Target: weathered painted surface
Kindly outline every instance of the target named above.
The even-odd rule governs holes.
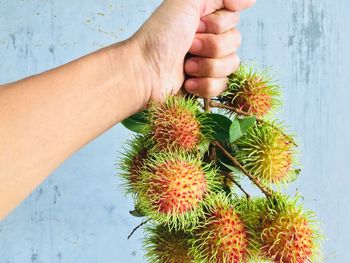
[[[284,86],[285,108],[281,115],[297,134],[301,145],[303,172],[298,182],[290,186],[293,193],[297,188],[302,192],[307,206],[317,211],[325,229],[325,262],[349,262],[348,246],[350,239],[349,219],[350,183],[348,169],[350,162],[349,118],[350,114],[350,51],[350,30],[349,23],[350,3],[345,0],[332,1],[300,0],[271,0],[258,2],[255,8],[242,16],[241,29],[244,35],[244,42],[240,54],[243,59],[256,61],[261,65],[274,66],[276,74]],[[124,197],[118,188],[119,180],[114,176],[117,172],[113,166],[123,143],[130,135],[125,129],[118,125],[83,149],[67,161],[0,225],[0,262],[14,263],[115,262],[143,262],[141,241],[142,231],[138,232],[130,241],[126,240],[127,235],[140,220],[127,215],[132,206],[131,200]],[[99,48],[130,36],[149,15],[160,2],[155,0],[81,0],[77,1],[59,0],[0,0],[0,82],[12,81],[56,66]]]

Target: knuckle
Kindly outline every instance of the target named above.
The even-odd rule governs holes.
[[[239,59],[236,55],[231,61],[230,67],[229,68],[230,70],[229,74],[234,73],[237,69],[240,63]]]
[[[233,62],[233,69],[232,73],[233,72],[237,71],[240,66],[241,62],[241,60],[239,56],[235,55],[234,59],[233,60],[234,64]]]
[[[234,12],[235,20],[237,24],[239,22],[241,18],[241,16],[239,12]]]
[[[240,46],[242,42],[242,36],[241,32],[235,29],[235,34],[237,41],[238,46]]]
[[[242,40],[242,35],[240,31],[235,28],[233,29],[232,29],[230,33],[231,37],[230,36],[231,40],[233,40],[235,44],[239,46],[241,44]]]
[[[205,94],[206,92],[207,96],[212,96],[215,92],[216,88],[215,90],[215,80],[213,79],[208,78],[207,81],[206,90]]]
[[[214,61],[207,60],[205,63],[206,64],[205,66],[205,70],[206,72],[205,73],[209,76],[211,76],[215,74],[215,67],[216,69]]]
[[[221,35],[217,35],[216,37],[211,38],[212,54],[214,56],[220,56],[223,52],[225,49],[226,44],[225,37]]]
[[[227,35],[225,39],[225,43],[230,47],[230,51],[233,52],[235,52],[241,45],[242,41],[242,37],[240,32],[236,29],[232,29]]]
[[[223,32],[225,29],[225,21],[223,17],[224,16],[216,15],[214,16],[213,17],[213,31],[214,31],[218,33]]]
[[[234,58],[230,59],[230,60],[226,62],[226,64],[224,68],[225,76],[227,76],[234,72],[236,67],[236,60]]]
[[[211,91],[211,95],[213,96],[217,96],[221,94],[226,88],[227,86],[227,82],[228,78],[227,77],[223,77],[225,78],[215,79],[215,83],[213,85],[213,89]]]

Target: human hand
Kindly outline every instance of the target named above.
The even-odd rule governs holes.
[[[218,96],[226,87],[227,76],[238,68],[240,61],[236,53],[241,43],[241,35],[235,27],[239,20],[239,11],[249,7],[254,4],[256,0],[166,0],[135,35],[131,40],[136,40],[145,60],[146,68],[142,69],[147,85],[149,97],[147,101],[162,101],[168,93],[176,94],[183,85],[188,92],[204,97]],[[193,55],[185,61],[185,57],[188,52]],[[189,77],[185,82],[185,72]]]

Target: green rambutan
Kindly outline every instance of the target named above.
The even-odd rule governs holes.
[[[319,246],[318,241],[320,238],[317,221],[314,213],[310,211],[304,211],[302,207],[297,203],[299,199],[291,200],[283,196],[277,196],[270,200],[265,199],[260,201],[260,222],[257,233],[257,238],[260,248],[260,254],[262,258],[275,262],[284,263],[310,263],[315,261],[319,253],[318,248]]]
[[[208,195],[217,188],[217,183],[215,179],[216,174],[216,170],[212,169],[209,164],[204,164],[200,158],[182,151],[175,151],[171,152],[162,152],[153,154],[146,162],[146,167],[141,173],[141,179],[136,183],[136,187],[139,194],[138,204],[142,212],[146,215],[160,223],[167,224],[171,228],[180,229],[189,228],[195,225],[203,212],[202,204]]]
[[[229,263],[248,262],[251,254],[249,250],[250,246],[249,236],[249,232],[243,220],[239,209],[234,200],[222,193],[218,193],[207,200],[206,205],[207,211],[204,219],[195,231],[192,243],[193,254],[198,262],[206,262]]]
[[[205,115],[201,112],[199,103],[194,99],[187,99],[177,96],[167,97],[165,104],[152,104],[149,109],[148,116],[152,138],[157,147],[158,147],[162,150],[172,150],[176,149],[190,151],[197,149],[202,142],[206,140],[202,130],[206,128],[202,123],[204,121]]]
[[[190,235],[182,230],[171,230],[167,227],[162,225],[147,228],[146,233],[146,237],[144,240],[144,246],[147,252],[146,255],[148,262],[155,263],[189,263],[194,262],[194,258],[192,254],[191,256],[190,249],[191,247],[189,243]]]
[[[258,117],[264,117],[272,110],[280,105],[279,97],[280,95],[280,87],[274,83],[268,73],[268,68],[261,71],[254,71],[252,66],[249,66],[242,64],[236,72],[229,76],[228,89],[222,96],[223,102],[227,105],[241,110]]]
[[[249,129],[245,135],[234,143],[238,147],[238,151],[236,155],[237,160],[254,176],[266,183],[271,183],[276,184],[289,182],[294,179],[296,174],[295,163],[295,148],[291,137],[286,135],[281,127],[270,123],[259,123]]]
[[[128,146],[126,150],[120,163],[120,166],[123,172],[122,171],[121,175],[124,179],[123,188],[129,193],[136,193],[135,185],[138,181],[145,162],[149,155],[152,150],[152,145],[147,137],[143,135],[137,135],[134,139],[128,142]]]

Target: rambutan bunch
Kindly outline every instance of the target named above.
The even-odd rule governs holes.
[[[239,209],[238,200],[235,200],[230,196],[220,193],[210,197],[206,203],[206,211],[204,219],[199,224],[192,238],[192,254],[194,255],[196,262],[211,262],[224,263],[228,262],[232,263],[247,262],[251,259],[252,255],[250,250],[252,249],[250,242],[250,234],[242,215],[243,211]]]
[[[170,229],[166,226],[162,225],[158,225],[146,228],[146,237],[144,240],[144,246],[147,252],[146,257],[149,262],[156,263],[190,263],[194,262],[194,257],[191,253],[191,246],[190,242],[191,235],[183,230],[178,230]]]
[[[238,70],[229,76],[228,81],[228,88],[226,92],[225,91],[221,97],[224,104],[233,108],[238,109],[246,113],[259,117],[263,117],[267,115],[281,104],[279,100],[280,94],[279,87],[272,79],[269,75],[269,69],[265,69],[261,71],[254,71],[253,66],[242,64]]]
[[[287,196],[277,195],[269,199],[260,199],[256,200],[258,211],[259,224],[255,226],[256,230],[255,240],[259,247],[259,256],[268,261],[285,263],[316,262],[320,255],[319,246],[319,240],[322,239],[320,234],[319,225],[313,212],[304,210],[302,206],[298,202],[299,198],[291,199]]]
[[[228,90],[218,97],[216,101],[204,101],[203,106],[199,99],[176,96],[169,96],[164,103],[152,103],[146,111],[135,115],[123,122],[126,127],[139,134],[130,142],[121,164],[124,188],[134,196],[135,208],[130,214],[139,217],[146,217],[141,226],[149,222],[151,226],[146,228],[147,236],[144,243],[148,261],[154,263],[231,263],[260,262],[301,263],[316,262],[320,236],[314,214],[303,209],[299,202],[282,195],[280,185],[294,181],[301,170],[297,169],[296,144],[293,137],[286,133],[282,125],[266,120],[279,103],[279,88],[268,75],[268,70],[254,71],[252,67],[243,66],[229,77]],[[245,191],[243,176],[249,179],[266,197],[255,198]],[[210,107],[227,110],[216,113],[209,112]],[[235,192],[242,191],[242,196]]]
[[[140,178],[135,185],[135,189],[139,194],[138,201],[138,205],[142,213],[153,219],[157,222],[168,225],[170,228],[179,229],[187,229],[195,226],[199,219],[203,214],[203,204],[211,193],[217,189],[218,184],[215,178],[216,174],[216,170],[211,167],[210,164],[204,164],[200,158],[194,155],[180,151],[164,152],[156,153],[149,157],[145,164],[145,168],[141,171]]]
[[[290,135],[286,135],[283,128],[279,125],[268,123],[258,123],[246,131],[248,132],[234,143],[238,149],[236,156],[235,156],[245,169],[246,169],[254,176],[266,184],[277,184],[290,182],[295,179],[297,169],[295,169],[296,163],[296,152],[294,143],[292,138]]]
[[[147,117],[152,140],[157,147],[162,150],[172,150],[177,149],[187,151],[192,151],[196,150],[200,147],[201,143],[209,141],[210,127],[203,124],[205,120],[205,115],[200,110],[200,104],[195,99],[187,99],[177,96],[173,96],[167,98],[164,104],[154,103],[149,108]]]

